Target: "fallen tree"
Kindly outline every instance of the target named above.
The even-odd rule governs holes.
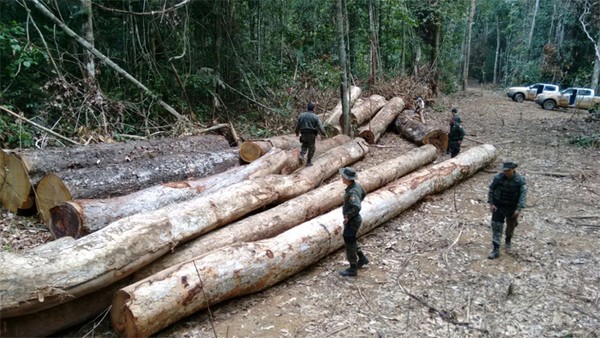
[[[359,134],[358,136],[364,139],[370,144],[375,144],[385,132],[394,120],[404,108],[404,101],[398,97],[394,97],[386,103],[384,107],[374,116],[366,126],[359,128]]]
[[[48,208],[50,214],[48,226],[55,238],[67,236],[78,238],[96,231],[121,218],[140,213],[153,211],[174,203],[179,203],[202,195],[211,193],[247,179],[278,173],[293,160],[293,155],[278,149],[272,149],[268,154],[248,165],[232,168],[224,172],[201,179],[167,183],[145,189],[123,196],[106,199],[89,199],[67,200]]]
[[[312,265],[343,246],[343,236],[342,214],[339,208],[293,228],[273,238],[249,243],[239,243],[209,253],[198,258],[163,271],[120,290],[114,298],[111,310],[112,327],[121,335],[128,337],[141,337],[148,336],[177,321],[210,305],[239,296],[261,291]],[[468,150],[457,157],[408,175],[368,195],[362,203],[363,222],[358,235],[362,235],[399,214],[427,195],[443,191],[493,162],[496,156],[496,149],[491,145],[484,145]]]
[[[353,126],[358,126],[362,125],[370,120],[380,109],[384,107],[387,101],[383,96],[377,95],[375,94],[366,99],[355,102],[354,106],[350,111],[350,121]],[[340,127],[343,123],[343,116],[339,116],[339,123]]]
[[[234,184],[219,191],[148,213],[138,214],[123,218],[98,231],[59,248],[55,248],[46,254],[0,252],[0,296],[1,301],[0,317],[7,318],[32,313],[63,303],[71,297],[79,297],[107,286],[127,276],[163,255],[177,245],[229,223],[261,207],[274,203],[280,203],[312,189],[340,168],[356,161],[363,157],[370,150],[364,140],[357,138],[315,159],[314,165],[289,176],[270,175]]]
[[[35,210],[35,200],[32,187],[27,174],[27,170],[23,162],[19,159],[17,155],[3,153],[2,157],[2,166],[0,170],[2,172],[3,182],[0,192],[0,202],[4,207],[14,213],[22,214],[23,213],[29,214],[31,210]]]
[[[338,180],[313,190],[263,212],[250,216],[204,235],[177,248],[174,252],[164,256],[135,273],[133,279],[137,281],[160,271],[211,251],[238,242],[250,242],[273,237],[297,225],[342,205],[345,186]],[[437,158],[437,149],[431,145],[426,145],[399,156],[393,159],[362,171],[359,174],[361,185],[368,193],[399,178],[412,171],[422,166],[432,162]]]
[[[240,158],[247,163],[251,163],[267,153],[267,152],[273,148],[278,148],[283,150],[287,150],[300,147],[301,145],[299,138],[293,134],[291,135],[286,135],[278,136],[266,139],[244,141],[241,145],[239,151]]]
[[[324,126],[329,135],[337,135],[342,134],[342,129],[340,121],[343,112],[342,109],[342,103],[340,100],[337,105],[330,111],[329,116],[325,122]],[[361,96],[362,92],[361,88],[354,86],[352,86],[349,91],[348,104],[349,104],[349,110],[360,96]]]
[[[394,130],[403,137],[418,145],[431,144],[435,146],[442,151],[446,151],[448,143],[448,136],[446,132],[424,124],[413,118],[417,116],[414,112],[408,110],[399,115],[394,122]]]

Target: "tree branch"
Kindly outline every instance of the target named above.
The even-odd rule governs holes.
[[[2,110],[17,118],[22,120],[34,126],[35,127],[47,132],[61,139],[76,145],[80,145],[81,144],[77,142],[59,134],[34,122],[28,119],[13,112],[7,108],[3,106],[0,106],[0,110]]]

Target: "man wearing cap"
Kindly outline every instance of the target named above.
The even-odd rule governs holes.
[[[506,219],[505,245],[506,249],[510,251],[511,245],[511,240],[513,236],[514,230],[518,224],[518,217],[521,211],[525,206],[527,194],[527,188],[525,178],[519,174],[515,172],[517,164],[513,162],[504,162],[501,168],[502,172],[497,174],[489,187],[488,200],[492,214],[492,218],[491,225],[493,233],[492,240],[493,250],[487,258],[494,259],[499,256],[499,251],[504,225]]]
[[[450,122],[450,131],[448,135],[448,149],[452,158],[459,154],[461,145],[464,138],[465,133],[463,128],[461,125],[461,117],[457,115],[452,118]]]
[[[322,137],[326,137],[325,130],[320,119],[314,112],[315,104],[311,101],[307,106],[307,111],[300,114],[297,121],[295,132],[296,136],[300,135],[301,149],[299,156],[300,163],[304,161],[304,154],[308,151],[306,166],[312,166],[312,161],[315,151],[315,145],[317,134],[320,133]]]
[[[341,276],[356,276],[359,269],[370,262],[362,251],[357,240],[357,234],[362,222],[362,218],[360,214],[361,206],[361,202],[367,194],[357,181],[357,175],[354,169],[346,167],[339,170],[342,182],[346,185],[343,207],[342,208],[344,220],[343,222],[344,226],[343,235],[345,245],[347,261],[351,264],[349,268],[340,272]]]

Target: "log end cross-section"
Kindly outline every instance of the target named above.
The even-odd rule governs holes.
[[[18,155],[10,154],[3,154],[3,160],[4,182],[1,191],[0,200],[5,208],[14,213],[25,213],[29,209],[35,207],[34,199],[31,193],[32,192],[32,188],[27,169],[26,164],[22,161]]]
[[[65,202],[57,205],[48,210],[50,215],[48,224],[51,232],[56,239],[68,236],[75,238],[79,238],[88,234],[81,225],[83,224],[82,216],[83,212],[78,204],[69,202]]]
[[[240,157],[245,163],[250,163],[257,159],[263,155],[263,150],[258,143],[250,141],[244,141],[240,147],[239,154],[240,152]]]
[[[36,202],[39,215],[42,221],[48,225],[50,224],[50,209],[63,202],[70,201],[73,199],[69,190],[65,185],[61,178],[54,174],[51,173],[44,176],[38,183],[35,190],[36,194]]]

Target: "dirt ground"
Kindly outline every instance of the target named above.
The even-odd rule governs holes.
[[[300,273],[262,292],[222,303],[193,315],[158,333],[162,337],[387,337],[410,336],[417,337],[508,336],[531,337],[600,337],[600,208],[600,148],[583,149],[569,142],[573,137],[600,134],[600,122],[585,122],[586,111],[545,111],[533,102],[516,103],[506,98],[503,92],[473,88],[465,93],[440,99],[427,109],[427,119],[445,128],[450,107],[458,107],[467,136],[462,149],[468,149],[482,143],[491,143],[497,147],[499,156],[493,165],[441,194],[429,197],[361,238],[360,242],[371,262],[354,278],[343,278],[337,273],[346,267],[344,251],[340,250]],[[519,162],[518,172],[525,176],[529,191],[527,205],[515,233],[512,252],[507,254],[502,247],[500,259],[487,260],[491,247],[490,211],[486,202],[488,186],[503,159]],[[38,223],[3,212],[0,227],[3,248],[18,251],[48,240],[49,235]],[[365,159],[353,165],[360,171],[415,147],[390,132],[384,136]],[[114,336],[107,317],[61,334],[65,336]],[[446,160],[448,156],[440,156],[436,162]]]

